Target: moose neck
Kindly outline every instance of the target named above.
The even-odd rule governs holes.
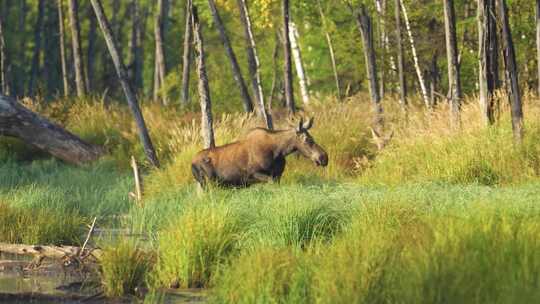
[[[296,143],[297,139],[296,138],[296,132],[294,129],[288,130],[278,131],[272,134],[273,139],[275,148],[274,153],[275,156],[281,156],[285,157],[290,154],[297,150]]]

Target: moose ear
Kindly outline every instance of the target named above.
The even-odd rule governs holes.
[[[313,126],[314,118],[312,117],[308,119],[308,121],[303,124],[303,128],[306,130],[308,130]]]
[[[301,132],[303,129],[304,121],[303,123],[303,118],[300,118],[300,119],[296,127],[296,131],[299,132]]]

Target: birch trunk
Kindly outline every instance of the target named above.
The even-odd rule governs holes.
[[[453,0],[444,0],[444,5],[446,44],[447,52],[448,72],[450,101],[451,121],[452,126],[455,128],[459,127],[460,121],[461,90],[460,71],[458,60],[457,40],[455,22],[455,9]]]
[[[380,77],[379,80],[380,97],[384,98],[385,91],[386,77],[384,66],[386,55],[387,46],[386,45],[387,38],[386,37],[386,27],[385,20],[386,6],[385,1],[375,0],[377,15],[378,15],[379,39],[380,56],[381,68],[379,69],[379,73]]]
[[[69,88],[68,75],[67,64],[65,44],[65,35],[64,18],[62,0],[57,0],[58,18],[59,18],[58,22],[59,26],[59,39],[60,47],[59,45],[60,53],[61,67],[62,73],[63,91],[65,97],[69,96]]]
[[[292,53],[295,64],[297,75],[299,79],[299,83],[300,91],[302,98],[303,102],[305,105],[309,104],[309,98],[310,100],[309,94],[307,77],[305,72],[298,40],[299,39],[299,35],[297,27],[294,22],[289,22],[289,35]]]
[[[254,39],[249,12],[247,5],[246,0],[236,0],[240,11],[240,16],[244,29],[246,44],[246,48],[248,60],[248,64],[252,85],[253,95],[257,103],[257,113],[263,120],[268,129],[273,129],[272,119],[270,115],[267,111],[264,104],[264,98],[260,73],[260,63],[257,54],[256,44]]]
[[[208,0],[208,4],[215,24],[217,28],[224,47],[230,63],[232,68],[233,76],[240,90],[242,97],[244,109],[247,112],[253,112],[253,104],[249,95],[248,90],[243,77],[235,54],[230,41],[228,37],[223,23],[215,4],[214,0]]]
[[[192,59],[192,51],[191,44],[193,40],[191,6],[192,8],[192,0],[186,0],[185,25],[184,37],[183,48],[183,59],[182,74],[181,101],[183,105],[189,104],[189,91],[190,71],[190,67]]]
[[[126,97],[129,106],[133,114],[138,131],[140,139],[144,148],[145,153],[151,165],[159,168],[159,162],[149,134],[135,94],[133,92],[128,81],[127,72],[125,66],[116,46],[111,28],[106,17],[100,0],[91,0],[96,16],[111,56],[120,82]]]
[[[201,111],[202,118],[201,123],[201,130],[205,149],[211,148],[215,147],[215,142],[213,128],[213,122],[211,106],[211,100],[208,80],[206,72],[206,68],[204,48],[204,44],[201,27],[198,17],[197,8],[192,5],[192,19],[194,39],[195,44],[197,69],[199,81],[198,86]]]
[[[508,81],[507,89],[508,97],[511,108],[512,127],[515,141],[519,144],[523,141],[524,126],[521,96],[519,84],[515,52],[509,20],[506,0],[498,0],[498,6],[499,10],[500,22],[502,29],[504,64],[505,62],[505,74]]]
[[[414,40],[410,25],[406,8],[404,4],[403,0],[399,0],[405,23],[407,32],[408,34],[412,52],[414,62],[417,75],[421,90],[421,93],[426,107],[431,108],[430,102],[424,78],[422,71],[420,67]]]
[[[363,43],[363,46],[366,64],[366,71],[369,82],[369,89],[374,112],[374,117],[373,124],[375,129],[382,134],[383,122],[383,111],[378,88],[377,69],[375,52],[373,40],[373,34],[372,21],[365,7],[362,4],[360,8],[356,13],[356,19]]]
[[[404,113],[406,113],[408,105],[407,97],[407,93],[406,80],[404,72],[404,56],[402,40],[401,23],[401,17],[400,0],[395,0],[395,20],[396,34],[397,58],[398,81],[399,85],[400,106]]]
[[[86,94],[86,90],[84,66],[82,56],[82,50],[80,34],[80,29],[78,11],[78,4],[77,0],[69,0],[69,11],[71,34],[72,38],[73,56],[75,72],[75,77],[77,96],[82,97]]]
[[[284,61],[284,86],[286,105],[287,108],[292,115],[296,110],[294,99],[292,76],[291,48],[289,36],[289,16],[290,12],[289,5],[289,0],[282,0],[282,6],[283,28],[283,39]]]

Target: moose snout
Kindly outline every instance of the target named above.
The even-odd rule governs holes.
[[[328,164],[328,157],[327,153],[316,153],[318,154],[314,155],[314,161],[317,166],[321,166],[326,167]]]

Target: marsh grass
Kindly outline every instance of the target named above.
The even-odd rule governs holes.
[[[146,287],[147,274],[151,271],[155,262],[154,253],[149,250],[144,248],[134,240],[120,240],[107,245],[103,249],[103,254],[100,258],[100,264],[101,278],[105,293],[108,297],[120,297],[129,294],[136,294],[136,288]]]
[[[45,209],[12,207],[7,204],[0,201],[0,242],[11,243],[38,244],[53,244],[57,245],[64,244],[79,245],[83,226],[85,219],[76,213],[68,212],[57,212]]]
[[[234,255],[238,249],[238,244],[242,236],[242,221],[225,205],[210,204],[205,206],[189,206],[178,219],[173,221],[169,227],[159,233],[158,248],[159,252],[154,279],[157,284],[163,286],[171,286],[188,288],[195,287],[210,287],[214,275],[227,260],[229,256]]]
[[[89,100],[60,104],[39,109],[86,139],[106,146],[111,154],[92,166],[77,168],[49,159],[31,159],[33,152],[16,140],[0,140],[0,215],[0,239],[19,242],[77,242],[75,236],[88,218],[123,215],[122,223],[104,221],[101,225],[119,225],[150,237],[144,244],[128,241],[108,244],[102,270],[103,281],[109,295],[120,296],[143,284],[154,289],[173,287],[212,287],[212,300],[217,303],[515,303],[533,302],[540,296],[539,225],[540,124],[531,118],[540,115],[537,98],[525,95],[526,135],[522,146],[513,145],[508,109],[501,107],[499,123],[489,128],[483,127],[474,98],[466,98],[462,113],[462,129],[450,130],[446,105],[441,105],[428,115],[413,101],[406,121],[393,98],[384,100],[386,131],[395,130],[395,137],[381,153],[376,152],[368,127],[371,123],[370,105],[362,95],[342,102],[314,101],[301,115],[315,115],[314,138],[330,153],[329,167],[321,169],[301,157],[291,156],[281,184],[256,185],[248,189],[222,189],[214,186],[202,194],[196,191],[189,167],[190,159],[201,147],[198,115],[173,107],[165,108],[155,104],[143,104],[142,108],[163,166],[152,170],[147,166],[129,115],[125,108]],[[251,128],[261,124],[257,117],[226,113],[216,115],[215,131],[219,145],[241,138]],[[127,200],[127,193],[133,189],[128,159],[133,154],[142,162],[145,193],[143,202],[138,207]],[[278,128],[286,128],[285,118],[279,112],[275,117]]]

